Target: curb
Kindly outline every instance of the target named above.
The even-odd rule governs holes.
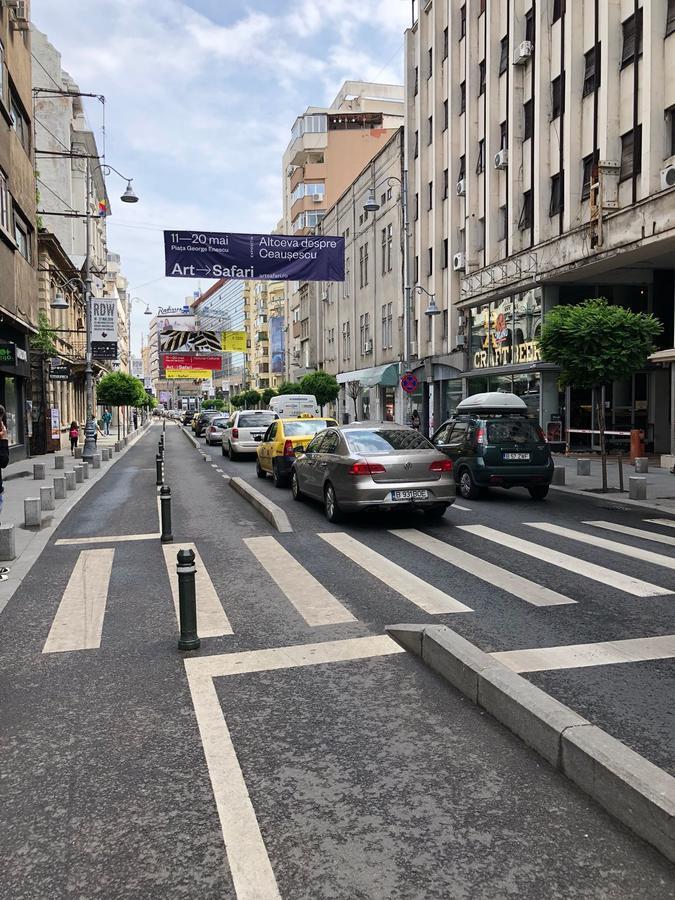
[[[564,486],[560,486],[551,484],[549,489],[565,493],[580,496],[592,500],[606,503],[611,502],[620,505],[625,505],[645,509],[651,512],[665,513],[667,515],[675,516],[675,509],[671,506],[661,506],[646,502],[629,499],[627,495],[615,493],[600,494],[592,493],[588,491]]]
[[[187,431],[185,427],[181,426],[181,431],[192,444],[196,449],[200,449],[201,446],[197,440]]]
[[[231,487],[246,500],[267,520],[281,533],[292,533],[293,529],[287,516],[283,510],[241,478],[233,477],[229,482]]]
[[[675,862],[675,778],[517,674],[446,626],[430,625],[396,624],[385,628],[390,637],[406,650],[417,656],[449,683],[507,727],[633,832]]]

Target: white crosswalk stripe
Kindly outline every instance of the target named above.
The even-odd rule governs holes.
[[[541,607],[546,606],[573,604],[577,601],[558,593],[462,550],[415,529],[391,530],[392,534],[437,557],[535,606]]]
[[[669,519],[657,518],[655,519],[646,519],[643,521],[653,524],[675,528],[675,519]]]
[[[663,535],[645,530],[622,525],[616,523],[603,521],[584,521],[583,524],[611,531],[622,534],[671,546],[675,546],[675,536],[669,535]]]
[[[369,573],[406,598],[426,612],[432,614],[471,612],[469,607],[424,581],[345,533],[341,532],[321,533],[318,536]]]
[[[233,634],[233,629],[224,610],[209,574],[194,544],[190,543],[180,543],[180,549],[190,549],[194,551],[196,572],[195,577],[198,633],[202,638],[229,635]],[[176,568],[177,549],[175,545],[164,544],[162,548],[169,577],[177,622],[179,622],[179,609],[178,578]]]
[[[524,524],[542,531],[601,548],[616,553],[656,565],[675,570],[675,558],[669,557],[650,551],[617,542],[586,533],[545,522],[531,523]]]
[[[546,671],[602,665],[675,658],[675,634],[645,638],[618,640],[614,641],[495,652],[490,655],[513,671],[521,673],[526,672]]]
[[[672,591],[592,563],[577,558],[573,556],[483,525],[464,525],[455,527],[461,530],[470,533],[567,571],[573,574],[588,578],[638,597],[645,597],[661,595],[671,595]]]

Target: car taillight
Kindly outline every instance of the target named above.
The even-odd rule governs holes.
[[[294,456],[295,454],[293,443],[291,440],[286,440],[284,444],[283,453],[284,456]]]
[[[239,429],[235,427],[235,428],[232,429],[232,438],[237,439],[239,438]]]
[[[366,461],[359,461],[361,462],[356,462],[350,467],[349,474],[356,476],[361,476],[385,473],[386,469],[383,465],[376,463],[370,463]]]
[[[431,463],[428,470],[435,472],[451,472],[453,467],[451,459],[445,459],[443,460],[436,460]]]
[[[476,443],[481,444],[486,444],[485,435],[485,428],[479,427],[476,431]]]

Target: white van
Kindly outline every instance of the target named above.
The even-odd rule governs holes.
[[[288,418],[303,416],[319,416],[319,409],[315,395],[288,394],[275,396],[270,399],[269,410],[275,412],[279,417]]]

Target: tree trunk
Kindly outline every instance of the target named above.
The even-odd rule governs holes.
[[[117,407],[118,413],[118,443],[120,440],[120,430],[121,426],[120,419],[120,407]]]
[[[598,396],[598,424],[600,435],[601,470],[602,472],[602,493],[607,492],[607,463],[605,439],[605,385],[602,385],[596,396]]]

